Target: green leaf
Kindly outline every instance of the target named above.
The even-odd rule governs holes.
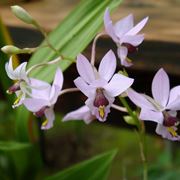
[[[30,118],[30,114],[26,108],[22,106],[20,108],[19,106],[17,110],[16,108],[16,117],[15,121],[16,121],[15,125],[16,135],[16,139],[21,142],[28,142],[30,141],[29,136],[29,123],[30,119],[28,118]]]
[[[108,176],[110,167],[113,159],[118,151],[114,150],[103,154],[98,155],[89,160],[87,160],[72,167],[67,169],[47,178],[46,180],[80,180],[78,179],[87,180],[106,180]]]
[[[28,148],[32,146],[31,144],[27,143],[21,143],[13,141],[8,141],[10,142],[6,141],[0,141],[0,151],[9,151],[20,150]]]
[[[68,16],[64,20],[54,31],[49,34],[49,40],[54,47],[62,54],[66,57],[73,59],[75,59],[78,54],[84,50],[94,37],[100,28],[103,22],[103,18],[104,12],[107,6],[111,10],[118,6],[122,0],[95,0],[97,1],[91,0],[84,0],[71,12],[69,16]],[[46,62],[55,58],[57,55],[55,52],[48,48],[42,48],[35,53],[30,60],[29,67],[38,63],[42,62]],[[57,67],[57,65],[53,65],[46,68],[38,69],[36,71],[32,72],[32,76],[49,81],[52,81],[53,73]],[[62,70],[67,69],[73,62],[66,60],[62,60],[59,64]]]

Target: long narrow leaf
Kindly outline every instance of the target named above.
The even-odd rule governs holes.
[[[89,160],[87,160],[72,167],[67,169],[47,178],[47,180],[77,180],[81,179],[86,180],[106,180],[108,176],[109,170],[112,162],[117,152],[117,151],[114,150],[103,154],[98,155]]]
[[[89,0],[82,2],[83,9],[80,6],[71,13],[53,32],[49,34],[49,39],[52,45],[62,54],[70,58],[74,58],[75,59],[78,54],[85,49],[85,48],[90,42],[101,27],[103,20],[103,15],[107,6],[111,10],[117,6],[122,0],[99,0],[95,1]],[[43,48],[38,51],[30,60],[29,66],[42,62],[48,61],[56,57],[58,55],[49,48]],[[32,73],[32,75],[41,79],[45,79],[50,82],[53,77],[52,71],[58,66],[49,66],[49,67],[37,70]],[[64,70],[72,63],[69,61],[64,61],[59,62],[59,66]],[[72,15],[74,17],[71,19]]]

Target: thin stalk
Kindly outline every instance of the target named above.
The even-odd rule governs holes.
[[[128,112],[126,108],[113,104],[112,103],[111,107],[119,111],[124,112]]]
[[[138,129],[138,131],[136,131],[138,137],[139,143],[140,154],[143,165],[143,180],[148,180],[148,169],[147,162],[145,145],[146,141],[145,136],[145,130],[144,121],[140,122],[137,116],[133,112],[133,110],[132,110],[124,97],[119,97],[120,100],[124,107],[126,107],[127,110],[129,114],[134,120],[136,123],[136,125]]]
[[[108,35],[104,32],[97,34],[93,41],[91,55],[91,65],[94,66],[95,62],[95,56],[96,52],[95,54],[96,48],[96,44],[98,39],[102,36],[106,35]]]

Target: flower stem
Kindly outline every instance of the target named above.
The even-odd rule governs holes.
[[[69,88],[62,90],[59,96],[60,96],[67,93],[75,92],[80,91],[78,88]]]
[[[91,65],[94,66],[95,62],[95,56],[96,52],[95,54],[97,40],[102,36],[107,35],[105,32],[100,32],[102,33],[97,34],[93,41],[91,55]]]
[[[127,112],[127,109],[123,107],[113,104],[112,103],[111,107],[119,111],[123,112]]]
[[[146,142],[145,135],[145,129],[144,122],[139,120],[139,119],[136,114],[133,113],[133,111],[124,97],[120,97],[119,95],[119,98],[124,107],[126,107],[127,110],[129,114],[134,120],[136,122],[136,126],[138,129],[139,130],[134,132],[136,132],[138,137],[139,143],[140,154],[143,165],[143,180],[148,180],[148,170],[146,154],[146,150],[145,146]]]

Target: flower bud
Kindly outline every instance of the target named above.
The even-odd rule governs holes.
[[[35,24],[35,21],[32,17],[26,10],[19,6],[15,5],[16,6],[11,6],[11,9],[14,15],[18,18],[24,22],[28,24]]]
[[[10,55],[14,54],[18,54],[20,50],[20,49],[12,45],[8,45],[1,48],[1,50],[5,53]]]

